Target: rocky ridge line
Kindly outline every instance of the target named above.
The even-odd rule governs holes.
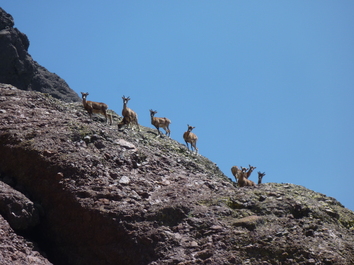
[[[292,184],[265,183],[255,188],[250,187],[238,188],[207,158],[191,154],[184,145],[166,137],[156,137],[156,129],[143,127],[141,132],[128,130],[118,131],[116,126],[107,126],[102,118],[96,116],[94,121],[90,120],[80,103],[64,103],[45,94],[18,90],[8,85],[0,85],[0,176],[32,201],[39,213],[39,224],[27,227],[27,234],[36,234],[36,243],[53,264],[257,264],[354,264],[354,213],[344,207],[335,199]],[[116,123],[119,116],[113,115]]]

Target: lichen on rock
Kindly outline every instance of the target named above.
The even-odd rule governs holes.
[[[335,199],[297,185],[289,184],[266,183],[255,187],[239,188],[221,172],[217,165],[205,157],[188,152],[184,145],[167,137],[155,138],[154,129],[141,126],[141,132],[129,130],[118,131],[116,125],[107,125],[103,119],[90,120],[81,103],[65,103],[45,94],[19,90],[7,85],[0,85],[0,122],[0,176],[6,176],[9,184],[25,193],[40,208],[39,222],[35,226],[37,244],[54,264],[245,264],[307,264],[314,262],[320,264],[353,264],[354,256],[354,213],[344,207]]]

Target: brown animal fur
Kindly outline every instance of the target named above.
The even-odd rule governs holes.
[[[89,94],[88,92],[86,93],[81,92],[83,101],[83,105],[85,109],[89,114],[89,115],[92,120],[92,114],[95,113],[104,115],[106,119],[106,123],[108,123],[108,118],[110,121],[111,126],[112,124],[112,116],[108,114],[107,113],[108,105],[104,103],[89,101],[86,100],[86,99]]]
[[[197,154],[198,152],[198,148],[196,147],[196,143],[198,139],[198,138],[195,134],[191,132],[195,127],[194,127],[187,125],[188,126],[188,130],[183,134],[183,137],[186,143],[188,150],[189,150],[188,142],[189,143],[191,144],[191,150],[193,153],[193,147],[195,150]]]
[[[237,167],[237,166],[233,166],[231,169],[231,171],[233,175],[237,180],[239,175],[242,171]]]
[[[136,113],[131,109],[127,107],[127,104],[130,99],[130,97],[127,97],[127,99],[125,96],[122,97],[123,101],[123,107],[122,114],[123,118],[121,122],[119,123],[118,124],[118,129],[120,129],[125,125],[127,125],[128,128],[130,124],[134,125],[133,124],[137,126],[139,131],[140,131],[140,128],[138,122],[138,117]]]
[[[233,166],[231,169],[231,171],[234,176],[238,181],[238,185],[239,187],[250,186],[255,186],[255,184],[253,181],[249,180],[248,179],[247,174],[248,176],[249,169],[241,167],[241,169],[240,170],[237,166]]]
[[[255,183],[252,181],[248,179],[247,178],[247,172],[244,168],[241,173],[240,175],[239,173],[238,181],[238,185],[239,187],[250,186],[255,186]]]
[[[256,167],[254,167],[250,165],[249,164],[249,169],[248,169],[246,178],[248,179],[253,171],[254,171],[255,168],[256,170]]]
[[[150,109],[151,123],[151,124],[155,126],[158,131],[158,133],[161,137],[161,133],[159,129],[160,127],[164,129],[167,136],[170,136],[170,132],[169,125],[171,122],[172,121],[168,119],[164,117],[165,118],[161,118],[155,117],[154,116],[157,112]]]

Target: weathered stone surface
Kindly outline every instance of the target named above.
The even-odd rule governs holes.
[[[0,213],[8,222],[13,229],[18,230],[22,230],[27,229],[36,225],[39,223],[39,214],[37,209],[35,208],[34,203],[21,193],[1,181],[0,182]]]
[[[237,218],[233,224],[235,226],[241,226],[246,228],[250,230],[254,230],[255,229],[257,224],[262,220],[262,217],[254,215],[249,216],[245,217],[238,219]]]
[[[52,264],[37,251],[35,250],[33,244],[27,241],[22,237],[17,235],[12,229],[0,214],[0,264],[5,265],[47,265]]]
[[[344,207],[334,199],[297,185],[268,183],[253,187],[237,188],[208,158],[190,153],[185,146],[167,137],[156,139],[153,128],[141,127],[141,132],[129,130],[117,131],[117,115],[114,115],[115,125],[110,126],[102,122],[90,119],[80,103],[65,103],[44,94],[19,90],[0,84],[0,121],[0,172],[11,180],[13,186],[25,192],[31,200],[41,207],[40,223],[36,227],[36,241],[39,247],[47,253],[50,261],[55,264],[265,264],[354,264],[354,213]]]
[[[49,94],[56,98],[60,99],[67,102],[74,102],[80,100],[79,96],[70,88],[66,82],[57,75],[48,71],[48,70],[41,66],[28,54],[28,50],[30,43],[26,35],[14,27],[14,21],[11,15],[7,13],[0,7],[0,82],[3,83],[11,84],[22,90],[29,90],[38,91]]]

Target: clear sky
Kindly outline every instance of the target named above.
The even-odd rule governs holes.
[[[1,7],[14,17],[16,27],[28,36],[30,42],[29,53],[39,64],[62,77],[76,93],[89,92],[89,100],[104,102],[120,115],[122,107],[122,95],[130,96],[129,107],[138,112],[140,124],[151,128],[149,109],[158,110],[157,117],[167,117],[172,120],[171,137],[179,142],[184,143],[182,136],[188,124],[197,127],[193,130],[199,138],[197,145],[201,154],[214,161],[228,177],[232,177],[230,169],[233,165],[244,166],[252,165],[257,167],[250,179],[257,181],[257,171],[266,171],[264,182],[294,183],[336,198],[347,208],[354,210],[354,136],[354,1],[318,1],[207,1],[119,1],[115,0],[95,1],[44,1],[2,0]]]

